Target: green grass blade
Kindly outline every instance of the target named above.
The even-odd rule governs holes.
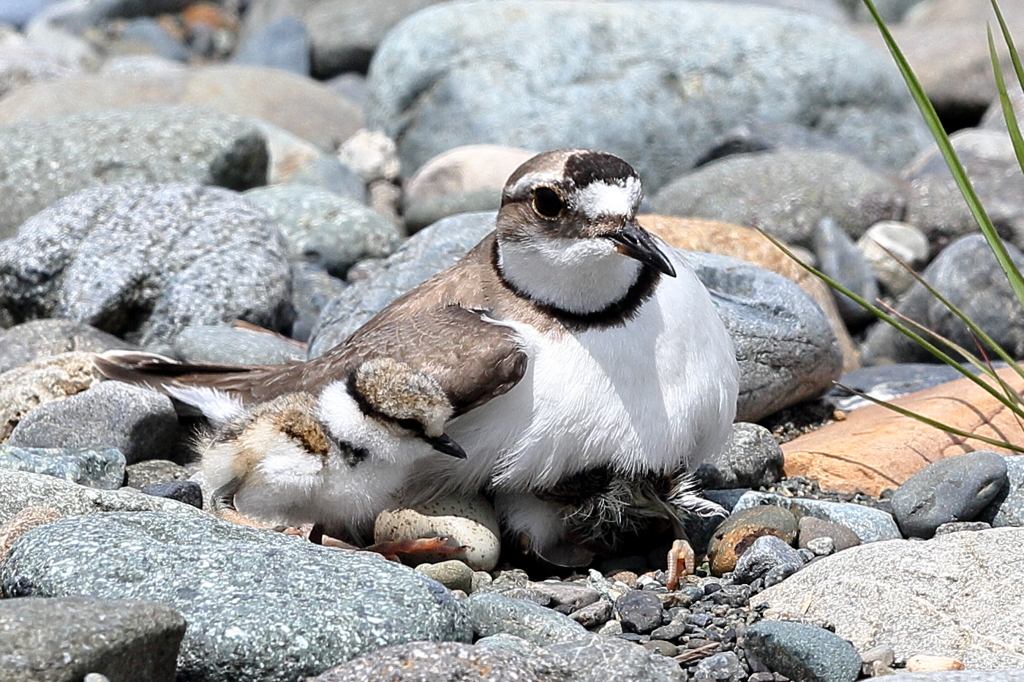
[[[996,0],[992,0],[992,6],[1002,33],[1004,40],[1008,47],[1011,59],[1018,82],[1018,86],[1022,88],[1022,92],[1024,92],[1024,68],[1022,68],[1020,57],[1006,23]]]
[[[994,446],[1004,448],[1013,452],[1024,453],[1024,446],[1015,445],[1009,442],[982,436],[953,427],[908,409],[895,405],[891,402],[878,399],[867,394],[845,386],[836,384],[844,389],[875,404],[917,421],[934,427],[945,432],[965,438],[979,441]]]
[[[932,134],[971,212],[996,256],[997,260],[1009,279],[1018,301],[1024,307],[1024,279],[1011,259],[975,191],[944,130],[937,114],[919,82],[871,0],[862,0],[879,28],[885,42],[906,82],[911,94]]]
[[[1003,73],[998,57],[992,33],[991,26],[987,28],[990,57],[991,60],[1002,112],[1020,169],[1024,172],[1024,142],[1008,92]],[[1008,45],[1013,55],[1018,55],[1011,41]],[[1012,40],[1007,32],[1003,37],[1008,41]]]

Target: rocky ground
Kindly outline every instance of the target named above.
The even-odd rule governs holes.
[[[252,0],[242,3],[9,0],[0,4],[0,423],[0,669],[3,680],[432,680],[850,682],[861,677],[917,671],[914,679],[1022,679],[1024,468],[1017,457],[949,436],[868,403],[835,383],[897,402],[965,430],[1021,441],[1019,420],[951,367],[924,364],[920,349],[830,291],[752,228],[759,227],[867,299],[878,298],[965,347],[974,342],[889,255],[909,263],[1016,357],[1024,356],[1024,313],[1001,275],[863,9],[856,1],[651,2]],[[213,519],[191,447],[199,424],[159,394],[98,377],[89,352],[143,347],[189,361],[272,364],[323,354],[404,291],[455,261],[492,228],[501,187],[512,169],[538,151],[566,146],[607,149],[634,164],[646,184],[643,224],[685,255],[711,293],[734,342],[742,373],[738,421],[729,451],[695,472],[729,518],[690,533],[707,560],[670,590],[665,546],[654,542],[572,574],[539,565],[504,542],[485,499],[465,501],[459,516],[424,521],[424,508],[380,520],[378,532],[417,534],[436,522],[470,549],[462,559],[412,567]],[[1012,257],[1024,267],[1024,188],[991,85],[982,0],[892,0],[878,3],[935,104]],[[1024,11],[1005,1],[1010,30],[1024,36]],[[280,335],[230,324],[241,319]]]

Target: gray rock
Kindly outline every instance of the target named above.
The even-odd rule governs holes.
[[[569,617],[582,625],[588,629],[603,625],[611,619],[613,614],[613,606],[611,602],[604,599],[599,600],[589,605],[580,608],[570,613]]]
[[[917,227],[908,223],[893,221],[885,221],[872,225],[857,242],[857,247],[870,265],[876,279],[890,295],[901,295],[917,281],[907,269],[907,265],[917,273],[927,264],[930,253],[930,247],[927,236]]]
[[[191,474],[190,470],[174,462],[166,460],[147,460],[126,466],[127,479],[126,486],[140,490],[145,487],[152,484],[187,480]]]
[[[461,591],[468,594],[472,592],[472,580],[474,571],[461,561],[457,560],[449,560],[436,563],[423,563],[417,566],[416,570],[444,585],[448,589]]]
[[[146,17],[140,17],[123,22],[120,32],[107,47],[113,52],[138,50],[142,52],[155,54],[164,59],[185,63],[190,59],[191,55],[188,48],[177,38],[173,35],[156,18]]]
[[[173,450],[177,438],[178,422],[174,408],[169,398],[157,392],[114,381],[105,381],[66,399],[47,403],[29,412],[12,431],[7,444],[18,447],[41,448],[117,448],[129,464],[146,459],[168,459]]]
[[[806,547],[802,548],[810,551],[815,556],[827,556],[835,553],[836,549],[834,540],[828,536],[823,536],[814,538],[808,541]],[[766,580],[766,586],[768,586]]]
[[[684,257],[710,292],[736,347],[741,371],[741,385],[737,420],[754,421],[773,412],[824,392],[840,374],[842,359],[836,339],[821,309],[795,284],[762,268],[725,256],[686,251]],[[440,221],[409,238],[373,275],[352,284],[324,308],[310,343],[309,357],[315,357],[341,342],[402,293],[455,262],[494,228],[494,213],[456,215]]]
[[[715,680],[726,681],[737,680],[745,680],[748,676],[735,652],[729,651],[714,654],[699,661],[693,670],[694,679],[704,681]]]
[[[854,531],[862,543],[870,543],[882,540],[901,538],[900,532],[892,515],[884,511],[852,503],[838,503],[809,499],[784,497],[780,495],[751,491],[744,494],[733,509],[733,513],[748,508],[766,504],[778,506],[788,509],[799,517],[812,516],[844,526]]]
[[[169,340],[188,325],[221,323],[241,319],[275,330],[291,322],[290,275],[285,247],[276,227],[265,214],[234,193],[220,188],[183,185],[112,185],[87,190],[63,199],[26,222],[15,238],[0,243],[0,303],[22,319],[53,316],[79,320],[144,344]]]
[[[388,680],[392,682],[413,682],[451,680],[471,682],[570,682],[572,678],[563,666],[533,657],[528,658],[500,648],[448,642],[413,642],[389,647],[370,653],[309,679],[308,682],[363,682],[369,680]]]
[[[42,10],[48,5],[60,1],[58,0],[9,0],[0,6],[0,22],[19,27],[26,23],[34,16]]]
[[[120,488],[125,479],[125,456],[116,448],[97,449],[69,448],[56,449],[19,447],[3,443],[0,447],[0,468],[16,471],[25,471],[49,475],[74,483],[99,489],[112,490]]]
[[[981,328],[1013,357],[1024,357],[1024,312],[982,234],[965,235],[948,245],[924,271],[923,278]],[[896,306],[897,312],[965,348],[975,349],[975,342],[966,325],[919,283],[915,283],[899,300]],[[883,364],[887,362],[924,362],[935,361],[932,355],[886,324],[878,324],[870,330],[863,351],[863,361],[868,364]],[[1005,244],[1010,257],[1019,267],[1024,268],[1024,255],[1011,244]]]
[[[769,430],[759,425],[746,422],[734,423],[731,439],[725,450],[710,461],[702,463],[694,473],[705,489],[757,488],[778,482],[782,478],[783,462],[783,452]]]
[[[756,225],[787,243],[808,248],[812,247],[814,230],[822,219],[832,219],[848,236],[859,237],[873,224],[881,220],[900,219],[906,203],[896,179],[870,169],[855,158],[828,152],[784,150],[732,156],[702,167],[671,182],[660,190],[652,199],[653,213],[700,217],[744,225]]]
[[[0,600],[0,653],[6,682],[59,682],[81,678],[88,673],[104,674],[114,681],[141,680],[156,682],[172,682],[175,678],[175,662],[186,627],[186,621],[170,607],[155,602],[99,599],[87,596],[69,596],[55,599],[33,598]]]
[[[37,506],[50,507],[65,516],[71,516],[101,512],[140,511],[163,511],[179,516],[196,515],[200,513],[197,509],[175,501],[149,496],[130,489],[111,491],[101,490],[78,485],[47,475],[0,469],[0,523],[5,523],[26,507]]]
[[[26,219],[62,198],[88,187],[135,182],[190,182],[242,190],[265,183],[268,159],[264,137],[252,123],[224,113],[184,106],[155,106],[128,110],[96,112],[49,118],[0,127],[0,157],[5,158],[6,175],[0,186],[0,238],[10,237]]]
[[[760,578],[764,579],[766,587],[775,584],[804,567],[804,561],[793,547],[774,535],[764,535],[759,537],[740,555],[733,572],[734,581],[747,585]]]
[[[303,75],[310,75],[310,56],[311,40],[305,25],[300,19],[292,15],[284,15],[257,30],[249,32],[240,43],[231,58],[233,62],[279,69]]]
[[[529,601],[492,593],[478,592],[470,596],[466,602],[474,633],[477,638],[502,633],[513,634],[536,644],[542,645],[574,639],[587,633],[580,624],[557,612]]]
[[[772,272],[737,259],[713,254],[686,252],[686,258],[709,291],[735,346],[741,377],[736,420],[741,421],[756,421],[778,410],[824,393],[841,374],[842,354],[827,319],[815,302],[796,284]]]
[[[364,109],[367,103],[367,87],[365,75],[360,73],[352,72],[345,72],[331,79],[325,83],[328,87],[342,95],[352,102]]]
[[[752,118],[804,124],[849,107],[850,102],[866,102],[867,112],[919,125],[903,86],[885,57],[827,21],[802,13],[735,4],[724,14],[716,4],[664,2],[567,3],[523,1],[495,4],[451,3],[419,12],[392,30],[376,52],[369,75],[368,127],[380,129],[398,141],[404,168],[413,170],[442,151],[466,144],[491,143],[542,149],[577,147],[604,149],[631,161],[653,192],[704,157],[718,132]],[[624,115],[593,116],[594,111],[620,112]]]
[[[900,363],[889,365],[880,365],[861,368],[842,376],[837,383],[841,385],[834,388],[826,395],[826,399],[839,410],[848,411],[873,403],[847,390],[851,389],[867,394],[880,400],[888,400],[936,386],[963,377],[956,369],[944,364],[922,363]]]
[[[660,598],[652,592],[641,590],[629,590],[620,596],[615,602],[615,609],[621,623],[624,632],[647,634],[661,625],[664,613],[664,608]]]
[[[1010,240],[1019,248],[1024,247],[1024,189],[1019,181],[1020,168],[1006,131],[968,129],[952,134],[951,141],[987,213],[1001,234],[1010,236]],[[977,225],[937,147],[923,152],[904,169],[903,176],[909,183],[907,212],[903,220],[920,228],[927,236],[934,248],[941,247],[960,236],[978,231]]]
[[[872,267],[853,241],[831,218],[825,218],[818,223],[812,234],[812,245],[822,272],[868,302],[873,303],[879,298],[879,289]],[[854,326],[861,326],[876,319],[871,313],[846,295],[832,289],[840,314],[847,325]]]
[[[292,303],[296,313],[290,336],[297,341],[307,342],[324,308],[346,288],[346,282],[332,276],[320,266],[309,263],[300,262],[292,265]]]
[[[453,264],[484,237],[494,229],[495,214],[490,212],[452,216],[422,230],[404,243],[384,263],[381,269],[371,277],[354,282],[324,308],[310,341],[309,356],[315,357],[338,344],[401,294]]]
[[[853,682],[860,674],[861,658],[850,642],[825,629],[802,623],[762,621],[748,628],[746,638],[746,649],[771,669],[779,672],[791,679],[809,682]]]
[[[1015,635],[1014,623],[1020,622],[1024,590],[1015,576],[1022,566],[1020,547],[1024,539],[1024,528],[998,528],[989,530],[945,535],[926,541],[898,540],[861,545],[813,562],[787,580],[752,597],[751,609],[767,608],[777,617],[811,618],[832,623],[838,636],[851,641],[860,652],[882,643],[893,647],[899,659],[921,652],[958,659],[970,670],[1024,669],[1024,650]]]
[[[66,60],[36,44],[6,39],[0,50],[0,95],[6,96],[16,89],[31,83],[64,78],[81,71],[80,66]],[[0,7],[0,15],[5,10]]]
[[[14,326],[0,334],[0,373],[29,362],[37,358],[73,351],[101,352],[112,349],[129,349],[133,346],[112,335],[80,322],[71,320],[51,319],[42,319],[27,322]]]
[[[1004,458],[1008,479],[1007,483],[982,513],[978,516],[978,520],[990,523],[994,527],[1002,527],[1009,526],[1024,527],[1024,459],[1017,456],[1008,456]]]
[[[303,16],[309,29],[312,45],[313,75],[320,79],[329,78],[345,71],[365,72],[371,57],[386,34],[405,17],[440,0],[394,0],[390,2],[367,4],[358,0],[329,0],[313,4]]]
[[[188,362],[236,365],[267,365],[284,364],[292,360],[305,359],[304,348],[277,335],[222,325],[186,326],[174,339],[172,346],[179,359]]]
[[[960,670],[956,671],[938,671],[915,673],[898,673],[887,677],[887,682],[1024,682],[1024,670]]]
[[[686,678],[678,663],[672,660],[651,652],[636,644],[613,637],[589,635],[585,637],[561,642],[544,647],[546,651],[570,662],[573,682],[683,682]]]
[[[180,612],[189,624],[178,660],[178,678],[242,682],[270,679],[290,679],[317,674],[334,664],[392,644],[421,640],[468,641],[471,631],[464,607],[443,587],[422,575],[370,553],[342,551],[302,542],[296,538],[222,522],[198,513],[189,516],[154,513],[110,513],[59,521],[31,530],[16,541],[2,571],[4,596],[59,596],[82,593],[105,598],[158,600]]]
[[[942,524],[935,529],[935,536],[959,532],[973,532],[990,529],[994,526],[984,521],[972,521],[970,522],[950,522]]]
[[[254,189],[245,193],[245,198],[260,207],[278,223],[294,259],[300,259],[321,265],[332,275],[343,277],[352,265],[365,258],[381,258],[390,255],[399,245],[403,236],[395,225],[371,209],[355,201],[321,189],[300,185],[280,185]]]
[[[880,0],[874,3],[879,14],[887,24],[900,22],[911,8],[923,0]],[[857,20],[869,23],[874,21],[864,4],[849,0],[844,0],[852,9]]]
[[[929,538],[933,536],[937,527],[945,523],[956,521],[974,521],[1008,483],[1007,465],[1004,457],[990,451],[977,451],[935,461],[914,474],[897,488],[891,498],[893,514],[900,529],[906,537]]]
[[[144,494],[173,500],[201,509],[203,508],[203,500],[202,489],[198,483],[191,481],[170,481],[147,485],[140,490]]]
[[[529,584],[529,589],[539,592],[550,598],[552,606],[566,606],[576,609],[585,607],[598,601],[602,595],[598,590],[584,584],[564,582],[554,580],[552,581],[533,582]]]

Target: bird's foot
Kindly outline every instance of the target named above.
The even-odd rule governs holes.
[[[694,550],[688,541],[684,539],[676,539],[668,553],[666,588],[674,591],[678,585],[680,578],[694,573],[696,568],[696,559]]]
[[[454,540],[443,537],[426,538],[385,541],[373,544],[363,549],[378,553],[390,560],[405,563],[422,563],[424,559],[436,560],[440,557],[451,558],[464,552],[467,547],[457,544]]]

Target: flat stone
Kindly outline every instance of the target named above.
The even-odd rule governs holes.
[[[896,178],[871,169],[855,158],[830,152],[801,150],[781,150],[731,156],[701,167],[673,180],[653,196],[652,205],[655,212],[671,215],[700,217],[748,226],[756,225],[788,244],[812,248],[814,229],[822,219],[833,219],[842,232],[856,240],[875,222],[902,218],[906,200]]]
[[[0,126],[0,148],[8,174],[0,187],[0,238],[11,237],[25,220],[62,198],[86,188],[129,182],[190,182],[242,190],[265,183],[267,160],[266,144],[257,126],[236,117],[187,106],[155,106],[141,109],[75,114]],[[68,99],[68,93],[59,86],[60,99]],[[104,150],[99,161],[96,150]]]
[[[291,322],[290,275],[286,249],[275,224],[262,212],[233,191],[215,187],[175,184],[113,184],[82,191],[55,203],[21,226],[17,237],[0,243],[0,303],[21,319],[54,316],[79,320],[145,345],[169,341],[186,326],[229,322],[240,319],[275,330]]]
[[[115,448],[122,453],[125,461],[132,463],[146,459],[168,459],[174,448],[178,431],[178,420],[169,397],[154,391],[115,381],[106,381],[66,399],[47,403],[27,413],[13,430],[8,440],[9,446],[35,448]]]
[[[101,512],[136,511],[162,511],[181,516],[185,516],[200,513],[196,508],[173,501],[146,495],[136,491],[123,489],[115,491],[101,490],[78,485],[51,476],[26,472],[17,472],[0,469],[0,523],[6,522],[14,517],[25,508],[38,506],[49,507],[65,516],[71,516]]]
[[[775,535],[788,544],[796,540],[798,526],[796,517],[788,510],[780,507],[768,505],[760,505],[734,511],[715,531],[708,553],[712,573],[719,576],[734,570],[739,559],[757,539],[765,535]]]
[[[177,653],[186,628],[186,620],[173,609],[163,604],[145,601],[101,599],[89,596],[66,596],[52,599],[33,597],[0,600],[0,660],[4,661],[4,679],[8,682],[57,682],[81,678],[88,673],[104,674],[115,680],[135,679],[156,682],[174,682]]]
[[[850,529],[865,543],[898,538],[902,537],[892,515],[887,512],[862,505],[850,503],[838,503],[804,498],[786,497],[774,494],[751,491],[743,495],[734,508],[734,514],[744,509],[755,508],[764,505],[779,506],[790,511],[799,517],[810,515],[845,526]]]
[[[694,165],[711,148],[718,133],[753,117],[800,124],[841,117],[854,107],[871,120],[891,119],[905,122],[910,130],[885,140],[857,140],[865,154],[879,155],[883,148],[899,144],[904,160],[921,148],[912,130],[922,130],[905,89],[887,58],[820,17],[763,6],[731,6],[726,16],[714,5],[683,5],[673,2],[559,3],[522,1],[511,4],[447,4],[420,11],[393,29],[375,54],[369,73],[368,127],[382,130],[397,141],[405,170],[415,169],[442,151],[468,144],[490,143],[538,149],[577,147],[604,149],[633,163],[653,192]],[[831,137],[842,137],[851,127],[838,122]],[[621,111],[629,115],[594,117],[594,111]],[[810,181],[817,185],[833,173],[830,169]]]
[[[748,628],[746,636],[747,649],[763,663],[793,680],[804,680],[808,682],[853,682],[860,676],[861,658],[851,643],[825,629],[801,623],[761,621]]]
[[[860,538],[849,528],[841,524],[825,520],[812,516],[802,516],[797,524],[799,529],[798,542],[798,548],[807,548],[811,542],[824,538],[831,540],[833,544],[833,551],[840,551],[861,544]]]
[[[130,349],[134,347],[115,336],[97,329],[81,322],[59,319],[41,319],[28,321],[9,328],[0,335],[0,373],[30,362],[35,359],[73,351],[98,352],[114,349]]]
[[[837,384],[824,398],[840,411],[847,412],[874,404],[870,401],[857,395],[851,391],[863,393],[879,400],[889,400],[962,378],[962,374],[952,367],[944,364],[924,363],[902,363],[898,364],[865,367],[843,375]]]
[[[908,537],[930,538],[941,524],[956,521],[974,521],[1009,481],[1004,457],[992,452],[980,451],[942,459],[932,463],[906,480],[892,495],[891,502],[894,516],[903,534]]]
[[[845,419],[796,438],[782,446],[785,457],[786,476],[804,476],[818,481],[822,488],[850,492],[858,490],[877,497],[885,488],[895,488],[928,464],[943,458],[979,449],[1008,453],[989,445],[962,439],[880,406],[871,405],[848,413]],[[1019,432],[1020,426],[1016,418],[989,394],[964,378],[892,400],[893,404],[964,431],[996,439]],[[1018,392],[1024,389],[1024,381],[1010,369],[999,370],[1000,377]]]
[[[290,361],[304,360],[306,355],[302,346],[278,335],[224,325],[185,326],[175,337],[172,345],[178,358],[185,362],[236,365],[266,365],[285,364]]]
[[[578,623],[564,615],[530,601],[492,593],[478,592],[470,596],[466,602],[475,638],[484,637],[500,633],[512,634],[539,645],[546,645],[575,639],[587,634],[586,630]]]
[[[623,631],[644,634],[648,634],[657,627],[661,626],[664,612],[664,608],[660,598],[654,593],[641,590],[629,590],[615,601],[615,608],[623,627]]]
[[[218,521],[198,512],[190,515],[134,512],[91,515],[52,523],[30,531],[17,540],[2,570],[4,596],[61,596],[84,593],[109,599],[141,599],[160,602],[177,610],[189,624],[177,663],[177,677],[228,682],[295,678],[317,674],[337,663],[389,645],[419,640],[469,641],[471,631],[464,606],[439,584],[412,570],[366,552],[343,551],[314,545],[298,538]]]
[[[734,580],[739,583],[749,584],[758,579],[764,579],[765,585],[769,586],[778,582],[799,570],[805,564],[798,552],[785,541],[774,535],[768,534],[757,538],[740,556],[733,570]]]
[[[0,467],[11,470],[26,471],[54,476],[73,483],[101,489],[112,490],[120,488],[125,478],[125,456],[116,448],[96,449],[74,448],[24,448],[2,443],[0,447]]]
[[[1024,528],[999,528],[976,532],[947,534],[927,541],[896,540],[863,545],[814,561],[789,579],[750,598],[752,609],[767,605],[776,617],[785,616],[820,618],[834,625],[837,636],[850,640],[859,652],[881,644],[892,646],[900,659],[921,652],[956,658],[971,670],[1024,669],[1024,648],[1013,626],[1024,616],[1022,586],[1016,577],[1024,567],[1019,547],[1024,538]]]
[[[554,606],[564,605],[577,609],[585,607],[598,601],[602,595],[599,591],[585,584],[572,583],[557,581],[530,582],[529,588],[548,596]]]

